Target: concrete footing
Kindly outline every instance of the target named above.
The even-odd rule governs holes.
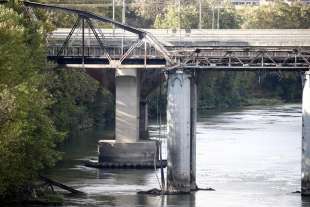
[[[168,93],[167,116],[167,127],[168,133],[167,142],[168,146],[167,185],[167,193],[187,193],[197,188],[195,181],[196,165],[195,159],[196,159],[195,137],[196,107],[196,88],[191,75],[180,70],[169,74],[168,81]]]
[[[147,168],[154,167],[154,162],[157,163],[159,159],[158,158],[158,143],[154,141],[140,141],[132,143],[120,143],[113,140],[101,140],[98,147],[99,155],[99,163],[110,163],[110,165],[115,167],[118,166],[122,167],[123,166],[130,166],[135,167],[133,166],[141,167],[145,166]]]
[[[302,195],[310,195],[310,73],[306,71],[305,75],[305,79],[303,91],[302,106],[302,170],[301,187],[301,191]]]

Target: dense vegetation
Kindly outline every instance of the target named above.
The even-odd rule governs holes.
[[[51,29],[53,25],[44,20],[36,22],[30,19],[21,5],[12,1],[6,6],[0,6],[0,125],[0,199],[15,200],[25,200],[31,195],[35,195],[33,184],[40,172],[45,169],[54,166],[55,162],[61,158],[61,153],[57,151],[57,147],[71,130],[92,127],[98,124],[103,125],[105,117],[111,117],[112,100],[107,91],[100,87],[98,82],[92,79],[81,70],[55,69],[46,60],[45,37],[47,31]],[[38,13],[39,18],[46,19],[50,18],[43,13]]]
[[[60,154],[55,150],[56,144],[60,142],[64,137],[62,133],[55,128],[53,121],[50,117],[48,108],[52,106],[53,100],[49,93],[44,86],[46,82],[45,75],[46,71],[46,67],[44,43],[41,26],[28,20],[14,10],[0,6],[0,13],[0,103],[0,195],[0,199],[17,195],[28,195],[31,190],[30,186],[39,171],[46,167],[51,167],[60,158]]]
[[[61,154],[57,150],[58,145],[70,131],[106,124],[105,119],[110,123],[113,116],[113,97],[99,83],[92,79],[82,70],[56,69],[51,64],[46,62],[45,36],[54,26],[66,26],[71,24],[74,18],[65,14],[47,13],[41,10],[36,11],[39,21],[32,21],[18,1],[11,0],[6,6],[0,6],[0,164],[0,198],[23,199],[33,193],[33,182],[42,170],[51,167],[61,158]],[[199,105],[201,109],[233,107],[250,104],[258,104],[257,100],[275,99],[285,101],[295,101],[300,99],[301,95],[300,74],[272,73],[265,74],[255,73],[236,73],[228,72],[214,73],[208,72],[199,75]],[[220,15],[219,28],[309,28],[310,7],[295,3],[290,7],[279,0],[276,3],[268,6],[241,8],[237,9],[225,2],[219,11]],[[198,14],[197,5],[189,1],[183,2],[180,10],[183,14],[179,16],[179,10],[174,5],[174,0],[160,1],[132,0],[127,12],[128,24],[141,27],[160,28],[191,28],[198,28]],[[212,28],[212,2],[205,0],[203,4],[203,28]],[[152,105],[151,111],[156,114],[157,100],[158,96],[154,93],[149,100]],[[107,16],[111,16],[111,8],[94,8],[88,7]],[[164,107],[165,99],[163,95],[160,99],[160,108]],[[120,21],[121,7],[117,7],[117,16]],[[82,0],[78,2],[88,2]]]

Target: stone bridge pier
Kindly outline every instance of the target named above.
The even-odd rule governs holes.
[[[306,72],[304,78],[303,90],[302,107],[302,165],[301,176],[302,174],[301,181],[301,191],[302,195],[306,195],[309,196],[310,194],[310,72]]]
[[[167,159],[168,163],[167,168],[167,191],[171,193],[180,192],[186,193],[197,189],[196,180],[196,140],[197,98],[197,91],[196,82],[192,73],[181,70],[178,70],[168,73],[168,94],[167,117],[168,143],[167,141],[168,149],[168,155]]]
[[[154,167],[154,160],[159,166],[158,159],[158,144],[154,141],[144,139],[147,135],[147,109],[146,96],[159,84],[155,81],[158,75],[151,73],[142,73],[135,69],[118,69],[115,73],[115,105],[116,109],[115,132],[115,140],[103,140],[99,142],[99,163],[109,167]],[[197,189],[196,180],[196,130],[197,108],[197,89],[194,71],[189,72],[182,70],[175,70],[168,73],[167,121],[168,139],[167,144],[168,148],[167,167],[167,190],[170,194],[179,192],[186,193]],[[143,84],[143,91],[141,86]]]
[[[147,104],[145,100],[141,100],[141,73],[136,69],[117,69],[115,73],[115,140],[101,140],[99,143],[99,163],[111,167],[154,167],[154,162],[158,163],[158,146],[157,142],[145,139],[147,135]]]

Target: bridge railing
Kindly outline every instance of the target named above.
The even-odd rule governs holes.
[[[112,59],[118,59],[122,57],[123,53],[129,49],[129,47],[127,46],[123,47],[125,48],[119,47],[105,47],[105,51],[100,47],[97,45],[87,45],[85,46],[84,47],[84,56],[87,57],[103,57],[105,52],[108,52]],[[83,50],[82,46],[77,45],[73,45],[64,49],[63,50],[61,54],[58,54],[58,53],[62,47],[61,43],[56,45],[50,45],[48,48],[48,56],[51,57],[61,56],[64,57],[82,57],[83,55]],[[145,58],[145,54],[148,59],[151,58],[162,58],[162,56],[157,52],[155,48],[150,47],[149,46],[145,52],[145,48],[139,47],[141,48],[137,48],[126,58]]]

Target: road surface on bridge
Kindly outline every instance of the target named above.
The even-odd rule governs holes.
[[[212,47],[216,46],[233,47],[295,47],[293,48],[302,47],[310,47],[310,29],[283,29],[279,30],[273,29],[232,29],[210,30],[205,29],[201,30],[198,29],[186,30],[158,29],[142,29],[145,31],[152,34],[166,47],[178,46],[187,47]],[[130,39],[131,40],[137,38],[137,35],[117,28],[114,33],[112,29],[96,29],[102,33],[107,44],[121,40],[123,38],[126,40]],[[72,28],[59,28],[52,32],[50,38],[56,40],[64,40]],[[94,35],[86,33],[86,37],[95,40]],[[77,38],[81,38],[83,33],[78,32],[74,34]]]
[[[224,70],[228,68],[232,70],[257,69],[272,68],[276,70],[293,70],[308,70],[310,50],[310,30],[292,30],[292,29],[280,30],[189,30],[150,29],[144,30],[151,34],[169,51],[171,58],[178,59],[188,68],[198,68]],[[85,28],[84,34],[86,51],[86,67],[98,68],[114,68],[118,67],[127,68],[153,68],[163,69],[167,65],[164,58],[154,47],[144,47],[142,44],[129,55],[122,65],[116,66],[105,62],[99,45],[94,34],[89,29]],[[79,57],[81,56],[82,34],[81,30],[77,30],[73,33],[72,38],[67,50],[63,52],[64,59],[56,57],[60,48],[70,31],[68,28],[59,28],[51,33],[49,37],[49,55],[51,59],[57,59],[61,63],[74,67],[81,66]],[[139,41],[138,35],[121,29],[95,29],[101,38],[103,43],[113,59],[120,59],[123,54],[133,45]],[[144,62],[143,59],[148,60]]]

